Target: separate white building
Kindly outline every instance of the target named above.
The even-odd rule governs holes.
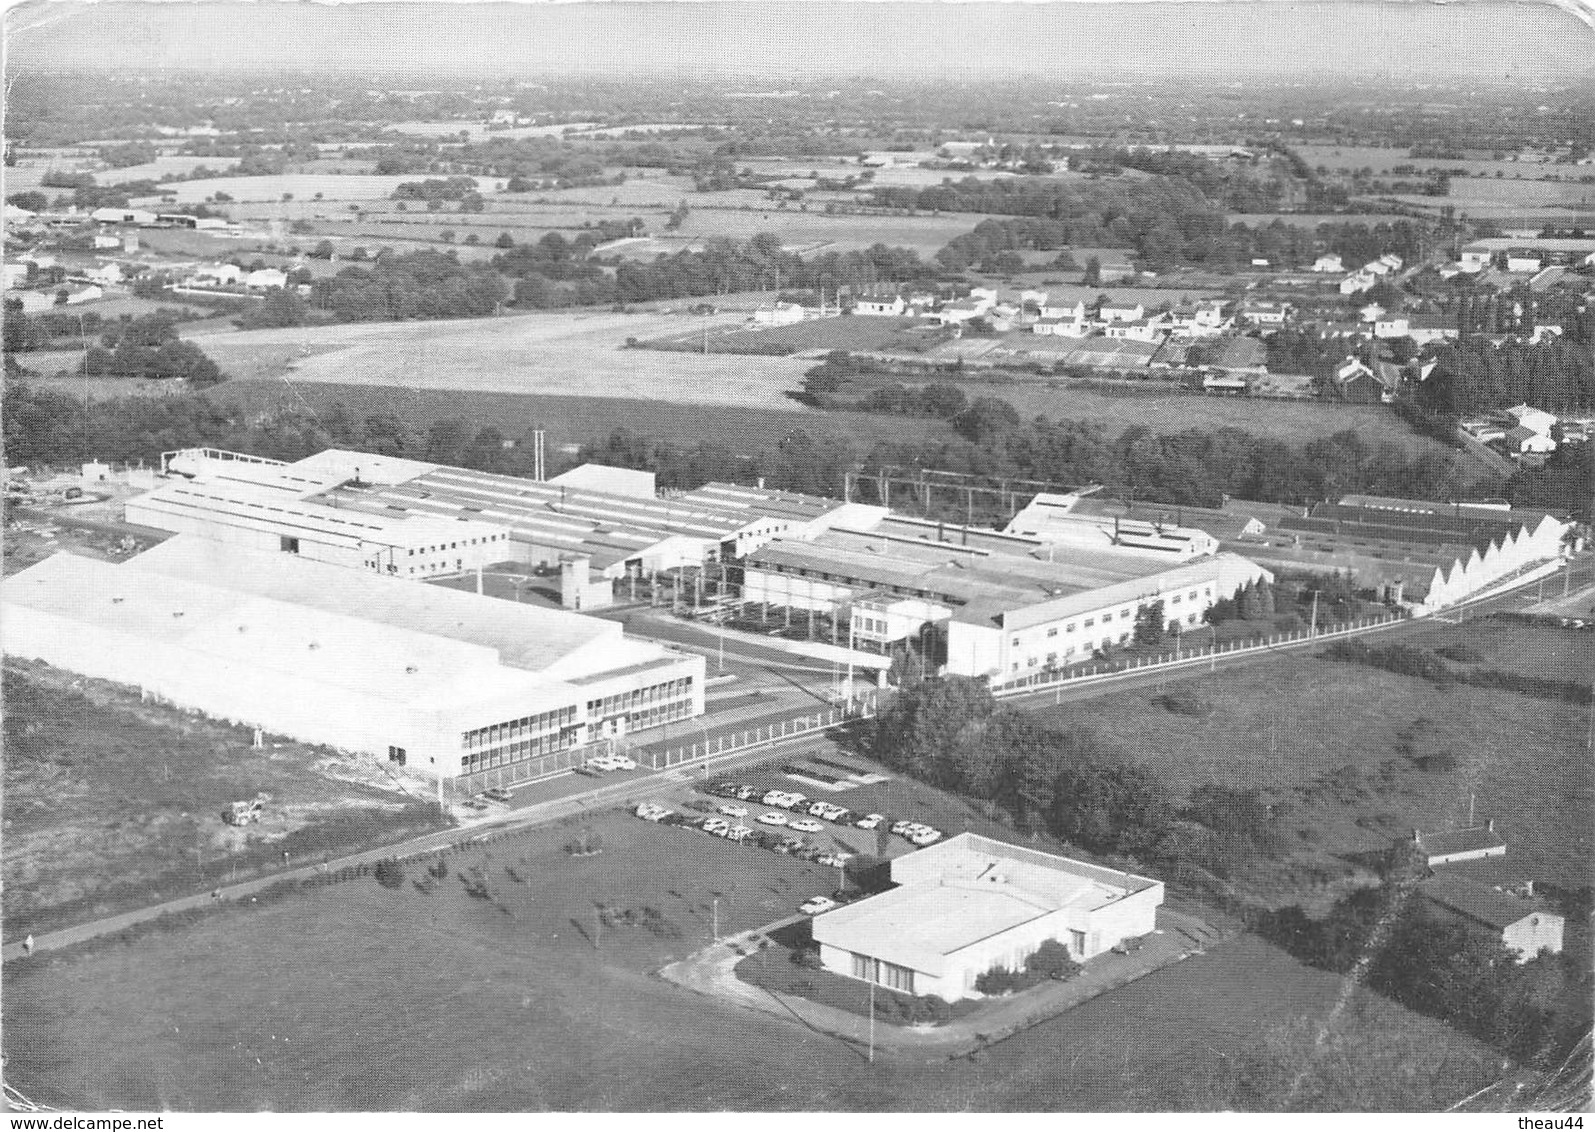
[[[890,317],[903,315],[906,306],[905,300],[900,294],[888,292],[870,292],[858,296],[855,300],[853,310],[854,315]]]
[[[1312,266],[1311,270],[1316,273],[1341,273],[1344,269],[1342,256],[1336,254],[1327,254],[1317,258]]]
[[[1103,323],[1129,322],[1144,319],[1146,310],[1141,302],[1130,303],[1110,301],[1102,303],[1098,311],[1098,319]]]
[[[244,278],[244,285],[251,290],[262,290],[279,289],[285,287],[287,282],[287,276],[285,272],[275,268],[265,268],[248,273]]]
[[[913,995],[936,995],[949,1002],[980,996],[974,985],[981,974],[998,967],[1018,969],[1049,939],[1063,944],[1077,961],[1087,961],[1126,940],[1149,934],[1156,929],[1156,912],[1165,897],[1162,882],[966,833],[891,861],[896,888],[814,918],[812,929],[825,968],[835,973]]]
[[[1518,964],[1526,963],[1543,953],[1558,954],[1563,950],[1565,920],[1537,900],[1506,893],[1466,876],[1441,873],[1421,882],[1418,889],[1438,915],[1462,921],[1472,930],[1486,933],[1515,955]]]

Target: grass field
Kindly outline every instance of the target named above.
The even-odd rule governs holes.
[[[1595,674],[1595,632],[1525,624],[1500,618],[1474,619],[1458,625],[1435,624],[1410,639],[1410,643],[1431,650],[1443,647],[1464,646],[1477,652],[1483,659],[1459,666],[1507,669],[1554,680],[1577,681],[1588,685]],[[1549,597],[1560,594],[1560,581],[1554,578],[1547,581],[1545,591]]]
[[[794,409],[784,391],[797,388],[806,363],[782,358],[708,357],[624,349],[627,337],[656,337],[701,325],[695,316],[635,312],[582,311],[577,313],[541,313],[486,320],[351,324],[205,335],[194,339],[223,370],[236,378],[289,378],[295,385],[325,382],[419,388],[639,399],[765,408]],[[736,313],[711,318],[711,324],[739,325],[743,316]]]
[[[1038,713],[1071,726],[1090,727],[1153,769],[1177,793],[1208,782],[1255,788],[1296,806],[1284,827],[1309,830],[1300,840],[1304,859],[1377,849],[1417,828],[1436,830],[1466,825],[1471,797],[1479,820],[1492,817],[1508,839],[1512,861],[1533,877],[1573,886],[1589,883],[1589,862],[1595,849],[1595,785],[1583,740],[1588,724],[1588,708],[1479,688],[1440,689],[1424,681],[1352,664],[1294,656],[1246,667],[1242,673],[1194,677],[1168,685],[1211,703],[1212,713],[1203,720],[1171,712],[1157,704],[1157,689],[1121,692],[1077,706],[1037,706]],[[1417,754],[1453,753],[1456,770],[1422,773],[1397,755],[1398,734],[1411,729]],[[1346,766],[1357,769],[1326,789],[1323,780]],[[1386,777],[1383,765],[1389,759],[1400,764]]]
[[[1010,402],[1024,417],[1046,416],[1052,419],[1101,419],[1121,429],[1140,424],[1156,432],[1172,433],[1191,428],[1212,431],[1229,426],[1293,444],[1309,443],[1350,428],[1370,447],[1393,443],[1411,455],[1421,451],[1449,452],[1436,441],[1413,432],[1400,418],[1383,406],[1358,406],[1312,401],[1215,398],[1170,389],[1160,393],[1157,385],[1148,381],[1146,391],[1136,386],[1122,396],[1060,380],[1055,384],[1014,384],[991,388],[965,382],[966,393],[992,395]]]
[[[211,389],[209,397],[260,412],[282,404],[320,409],[342,402],[358,421],[371,414],[393,413],[423,431],[437,420],[461,416],[477,427],[492,425],[511,438],[535,426],[546,429],[550,451],[607,438],[616,428],[685,446],[710,442],[746,454],[778,441],[798,427],[816,436],[845,436],[865,448],[877,441],[945,437],[948,427],[937,421],[859,413],[824,413],[807,410],[788,399],[789,409],[727,405],[707,414],[697,405],[613,397],[586,397],[327,384],[285,386],[281,381],[233,381]]]
[[[994,1047],[979,1061],[880,1060],[872,1066],[855,1047],[769,1016],[724,1008],[648,975],[659,963],[707,942],[716,894],[722,932],[768,921],[829,880],[829,870],[687,832],[607,815],[591,823],[606,843],[601,855],[577,860],[561,852],[571,827],[545,829],[448,857],[449,875],[423,894],[417,865],[402,890],[385,890],[366,878],[247,909],[219,911],[198,924],[76,954],[42,956],[8,966],[4,1014],[8,1082],[35,1100],[72,1107],[195,1110],[842,1110],[1208,1110],[1237,1104],[1235,1063],[1250,1063],[1289,1031],[1328,1036],[1285,1076],[1343,1073],[1334,1061],[1341,1044],[1399,1046],[1388,1073],[1359,1074],[1335,1107],[1432,1109],[1486,1084],[1493,1061],[1478,1045],[1357,989],[1330,1024],[1343,984],[1252,938],[1241,938],[1091,1002]],[[654,911],[657,929],[596,924],[601,907]],[[490,898],[466,896],[459,874],[480,867]]]
[[[7,940],[205,889],[233,875],[244,877],[279,866],[282,850],[316,854],[441,826],[437,811],[400,792],[378,767],[335,756],[325,749],[287,741],[255,751],[252,731],[139,700],[138,690],[80,677],[42,665],[6,661],[4,870]],[[263,822],[247,827],[224,826],[219,813],[230,801],[250,798],[262,790],[273,795]]]
[[[761,353],[766,350],[784,350],[790,353],[818,350],[854,350],[859,351],[900,350],[929,345],[936,340],[932,335],[908,333],[906,329],[921,323],[920,319],[865,316],[841,316],[806,321],[786,326],[735,330],[709,337],[710,351]],[[692,345],[698,338],[690,330],[669,338],[652,340]]]

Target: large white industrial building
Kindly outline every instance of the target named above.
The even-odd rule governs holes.
[[[748,555],[743,568],[743,600],[831,613],[848,611],[853,646],[881,653],[896,643],[933,632],[942,635],[947,673],[1007,682],[1090,659],[1096,650],[1128,644],[1141,609],[1161,600],[1168,629],[1187,630],[1199,624],[1206,610],[1254,581],[1273,579],[1270,573],[1238,554],[1220,553],[1173,561],[1150,549],[1048,543],[1036,537],[986,531],[894,516],[864,530],[834,528],[810,540],[780,539]]]
[[[974,984],[981,974],[999,966],[1017,971],[1048,939],[1063,943],[1077,961],[1104,953],[1125,940],[1155,931],[1156,911],[1165,898],[1162,882],[965,833],[939,844],[894,859],[890,865],[894,889],[816,917],[811,926],[825,968],[837,974],[876,983],[911,995],[936,995],[949,1002],[978,995]]]
[[[60,553],[4,581],[4,651],[85,674],[132,685],[161,700],[291,737],[406,763],[449,780],[469,775],[469,785],[536,778],[577,764],[591,745],[703,711],[704,659],[624,636],[618,623],[431,586],[413,586],[363,571],[181,534],[118,566]]]

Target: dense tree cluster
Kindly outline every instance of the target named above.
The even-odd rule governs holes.
[[[1523,402],[1557,415],[1583,414],[1595,409],[1595,358],[1588,344],[1555,336],[1537,343],[1509,340],[1499,345],[1474,336],[1440,347],[1434,354],[1438,364],[1428,378],[1409,391],[1408,397],[1420,411],[1449,418],[1496,411]]]
[[[1361,961],[1371,960],[1366,976],[1368,986],[1414,1010],[1443,1019],[1519,1059],[1541,1067],[1554,1066],[1572,1050],[1591,1024],[1591,976],[1587,944],[1581,931],[1572,933],[1572,945],[1559,956],[1542,956],[1520,966],[1497,939],[1493,941],[1454,920],[1433,915],[1400,872],[1382,887],[1361,890],[1337,902],[1326,916],[1315,920],[1297,906],[1252,914],[1253,928],[1307,963],[1337,972],[1348,973]]]
[[[383,255],[367,266],[349,266],[335,276],[314,281],[309,306],[345,321],[365,321],[478,317],[493,314],[497,306],[511,297],[508,286],[498,272],[486,266],[461,264],[453,253],[419,251],[404,255]]]

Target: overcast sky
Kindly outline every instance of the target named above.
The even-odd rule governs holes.
[[[1369,0],[1308,4],[1279,0],[1220,3],[1085,3],[1063,0],[1021,3],[902,3],[886,0],[695,0],[691,2],[318,4],[276,1],[119,2],[22,4],[7,11],[9,66],[89,65],[115,68],[296,66],[538,76],[576,72],[620,76],[661,72],[702,77],[735,74],[797,79],[836,75],[928,76],[1052,75],[1065,79],[1087,66],[1164,73],[1422,79],[1543,82],[1593,74],[1595,33],[1565,12],[1529,2],[1434,3]]]

